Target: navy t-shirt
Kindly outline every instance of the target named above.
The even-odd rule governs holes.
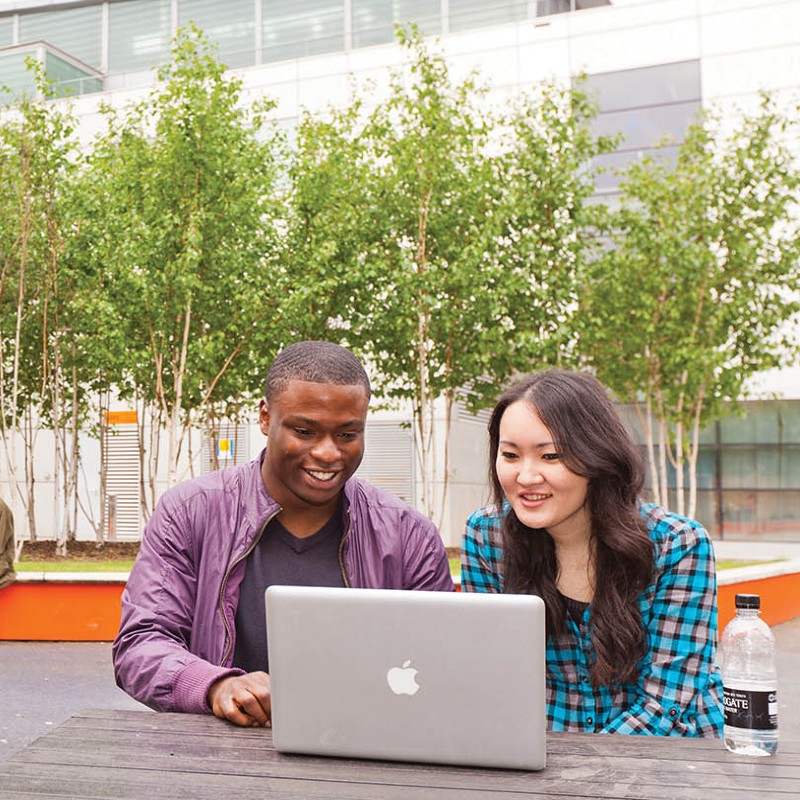
[[[345,583],[339,560],[339,548],[343,532],[342,511],[337,511],[320,530],[310,536],[299,538],[287,531],[277,517],[269,522],[259,542],[247,558],[245,576],[240,587],[239,600],[235,618],[236,640],[232,665],[248,672],[269,670],[264,592],[270,585],[294,585],[344,587]]]

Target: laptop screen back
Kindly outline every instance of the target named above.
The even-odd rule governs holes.
[[[272,586],[266,592],[274,742],[278,751],[540,770],[545,764],[544,603],[536,596],[310,587]]]

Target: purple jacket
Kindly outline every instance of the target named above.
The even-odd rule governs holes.
[[[267,522],[281,510],[263,485],[260,457],[243,466],[228,468],[176,486],[163,495],[144,531],[140,551],[122,596],[122,622],[112,649],[116,682],[131,696],[157,710],[211,713],[205,697],[210,686],[222,676],[243,672],[232,667],[239,586],[244,575],[246,558]],[[398,498],[354,477],[345,484],[344,525],[342,563],[347,586],[453,591],[444,545],[434,524]]]

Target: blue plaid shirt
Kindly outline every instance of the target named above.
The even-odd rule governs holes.
[[[594,657],[590,636],[591,606],[585,610],[579,624],[566,616],[568,646],[556,647],[549,636],[546,649],[548,726],[551,730],[656,735],[721,736],[723,721],[720,672],[714,661],[717,635],[716,574],[713,547],[705,529],[697,522],[672,514],[655,504],[643,504],[640,509],[655,547],[655,568],[653,582],[638,600],[647,639],[648,653],[641,663],[637,682],[620,686],[592,688],[588,669]],[[501,525],[506,508],[488,507],[477,510],[468,520],[462,546],[461,583],[463,591],[499,593],[503,592]]]

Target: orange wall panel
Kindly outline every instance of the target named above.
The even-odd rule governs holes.
[[[114,639],[120,623],[120,600],[125,583],[63,583],[48,581],[44,582],[18,582],[0,591],[0,640],[61,641],[110,641]],[[762,617],[770,626],[800,617],[800,572],[718,586],[719,631],[735,614],[734,600],[736,593],[758,593],[762,599]]]
[[[720,632],[735,614],[735,594],[740,593],[760,594],[761,599],[761,617],[771,626],[793,619],[800,616],[800,573],[792,573],[725,585],[718,587],[718,608]]]
[[[120,623],[120,599],[125,583],[61,583],[48,581],[37,583],[14,583],[0,591],[0,640],[65,641],[110,641],[114,639]]]

